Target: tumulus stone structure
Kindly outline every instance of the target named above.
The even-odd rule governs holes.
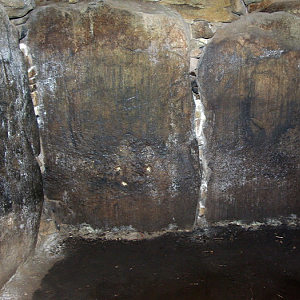
[[[35,247],[38,229],[41,244],[49,238],[52,244],[69,234],[93,237],[106,236],[139,238],[158,235],[162,232],[236,223],[246,227],[282,222],[289,225],[299,224],[300,148],[300,30],[300,0],[294,0],[71,0],[0,0],[0,120],[0,288],[30,255]],[[39,221],[44,198],[43,215]]]

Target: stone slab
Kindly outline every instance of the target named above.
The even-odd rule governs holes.
[[[172,226],[185,229],[193,226],[197,202],[199,179],[199,168],[197,160],[197,148],[192,127],[193,103],[188,79],[189,63],[189,34],[185,24],[177,13],[162,6],[126,1],[105,1],[101,3],[84,3],[72,5],[52,5],[39,8],[33,13],[29,26],[27,41],[37,72],[36,80],[41,112],[40,117],[41,133],[45,155],[44,182],[46,197],[59,203],[61,222],[72,224],[87,223],[94,227],[107,229],[124,227],[152,231]]]
[[[211,223],[223,220],[236,220],[259,221],[275,217],[300,213],[299,197],[300,173],[299,137],[300,133],[300,78],[299,74],[300,58],[300,18],[287,13],[279,12],[271,14],[260,13],[249,15],[217,32],[207,47],[199,66],[199,86],[206,112],[207,121],[204,129],[207,143],[205,150],[207,165],[208,182],[206,199],[207,219]]]

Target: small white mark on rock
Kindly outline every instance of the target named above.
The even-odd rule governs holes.
[[[262,55],[260,55],[260,58],[280,58],[281,56],[284,52],[284,50],[279,50],[281,49],[275,50],[269,50],[265,49]]]
[[[124,186],[128,186],[129,185],[125,182],[123,181],[120,183]]]
[[[199,41],[205,45],[209,43],[209,39],[201,38],[199,38]]]
[[[89,14],[90,24],[90,34],[93,39],[94,36],[94,22],[91,14]]]

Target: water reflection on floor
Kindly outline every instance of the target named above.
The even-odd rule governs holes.
[[[107,300],[111,299],[134,300],[198,300],[239,300],[265,300],[286,299],[295,300],[300,299],[300,230],[281,227],[276,229],[266,228],[256,231],[238,231],[233,228],[207,237],[203,234],[193,233],[169,234],[152,240],[132,241],[105,241],[101,240],[91,241],[80,239],[69,239],[66,243],[68,254],[65,259],[55,264],[42,281],[41,287],[34,292],[33,300]]]

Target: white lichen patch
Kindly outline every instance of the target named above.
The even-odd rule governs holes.
[[[284,50],[279,49],[275,50],[271,50],[265,49],[264,50],[262,55],[260,55],[260,58],[264,59],[265,58],[280,58],[281,56],[284,52]]]
[[[178,227],[176,223],[172,223],[168,225],[165,230],[168,231],[174,231],[178,230]]]
[[[208,167],[208,163],[205,155],[206,147],[206,138],[204,133],[204,129],[206,121],[205,109],[200,97],[194,94],[195,110],[195,130],[199,148],[199,159],[202,166],[202,177],[200,189],[200,193],[197,211],[196,216],[196,226],[201,227],[206,227],[207,223],[205,218],[206,204],[206,199],[208,184],[211,172],[210,168]]]
[[[160,231],[152,232],[142,232],[135,229],[132,225],[126,226],[122,226],[118,227],[116,226],[106,230],[94,228],[88,224],[84,223],[77,226],[70,226],[64,231],[68,231],[69,237],[81,237],[85,239],[93,239],[116,240],[128,240],[132,241],[146,239],[151,239],[160,236],[169,232],[186,232],[178,229],[176,223],[169,224],[167,227]]]
[[[217,222],[212,224],[211,227],[216,226],[227,227],[231,225],[235,225],[239,226],[244,229],[250,229],[254,230],[258,229],[263,226],[277,227],[283,225],[285,225],[289,227],[296,227],[300,226],[300,219],[296,214],[292,214],[288,216],[280,216],[277,218],[267,218],[263,221],[258,221],[246,222],[242,220],[226,220]]]

